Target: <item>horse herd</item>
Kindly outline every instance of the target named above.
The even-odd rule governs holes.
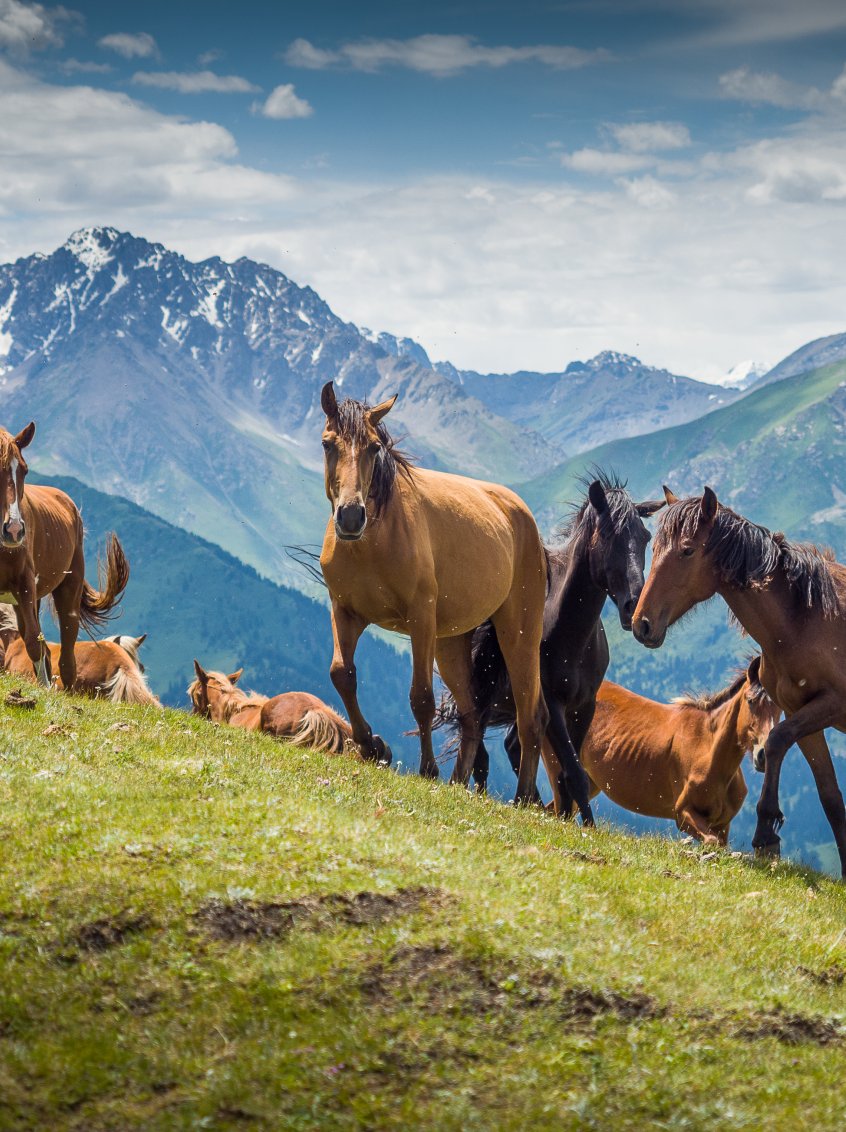
[[[206,672],[197,661],[189,693],[193,711],[221,723],[283,736],[301,745],[391,763],[391,749],[366,720],[358,703],[355,650],[370,623],[410,637],[412,660],[411,707],[420,741],[420,774],[437,778],[432,729],[450,728],[457,751],[451,781],[485,790],[488,773],[487,728],[507,727],[506,750],[517,777],[516,803],[539,802],[536,780],[541,758],[551,787],[554,813],[593,825],[591,800],[600,790],[631,811],[674,819],[681,830],[707,843],[724,845],[747,792],[740,764],[748,750],[765,774],[753,844],[760,854],[779,854],[779,775],[788,747],[797,742],[812,769],[846,877],[846,812],[823,729],[846,729],[846,571],[829,554],[756,525],[719,502],[709,487],[701,497],[679,499],[665,486],[663,500],[635,502],[622,481],[596,470],[555,549],[544,547],[529,507],[507,487],[419,467],[395,445],[383,422],[396,397],[373,406],[351,399],[338,401],[331,381],[322,390],[325,488],[332,509],[319,561],[330,599],[334,652],[329,672],[350,722],[308,692],[289,692],[269,699],[237,688],[241,673]],[[62,687],[157,704],[144,679],[137,652],[144,638],[118,637],[76,644],[79,627],[99,628],[122,596],[130,571],[118,539],[111,537],[98,592],[84,580],[81,519],[71,500],[56,488],[25,486],[24,450],[34,437],[34,424],[14,437],[0,428],[0,598],[15,605],[5,665],[48,684],[57,663]],[[648,648],[660,647],[670,626],[693,607],[719,593],[760,651],[725,689],[711,696],[656,703],[605,680],[610,654],[600,615],[608,597],[615,603],[622,627]],[[40,601],[53,597],[62,645],[46,645],[39,627]],[[644,578],[649,532],[644,522],[661,509],[648,580]],[[436,704],[433,686],[434,664],[449,692]],[[106,651],[121,675],[103,674]]]

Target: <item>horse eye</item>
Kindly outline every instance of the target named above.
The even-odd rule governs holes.
[[[374,441],[368,445],[368,450],[371,455],[377,455],[380,450],[382,446],[380,442]]]
[[[334,441],[324,439],[322,442],[323,449],[327,452],[331,451],[334,446]]]
[[[695,547],[684,547],[682,553],[683,557],[689,557],[693,555],[695,551]]]

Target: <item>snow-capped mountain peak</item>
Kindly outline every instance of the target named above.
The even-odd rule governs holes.
[[[769,370],[768,365],[752,360],[748,360],[737,363],[723,377],[719,379],[718,384],[726,388],[746,390]]]

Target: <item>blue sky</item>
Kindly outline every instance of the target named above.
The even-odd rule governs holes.
[[[846,234],[846,3],[823,0],[583,0],[579,2],[364,4],[175,3],[46,5],[0,0],[0,260],[54,248],[81,224],[109,223],[166,243],[193,257],[252,255],[317,288],[343,318],[419,339],[433,356],[482,370],[555,369],[607,347],[636,354],[651,363],[712,380],[747,357],[770,362],[814,336],[846,329],[846,287],[839,261]]]

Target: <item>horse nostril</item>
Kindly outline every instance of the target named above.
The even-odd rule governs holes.
[[[338,508],[336,518],[338,525],[343,532],[349,534],[354,534],[360,531],[364,524],[366,516],[365,508],[358,504],[346,504]]]
[[[651,632],[651,626],[649,620],[645,617],[641,617],[638,628],[638,634],[641,639],[648,639]]]

